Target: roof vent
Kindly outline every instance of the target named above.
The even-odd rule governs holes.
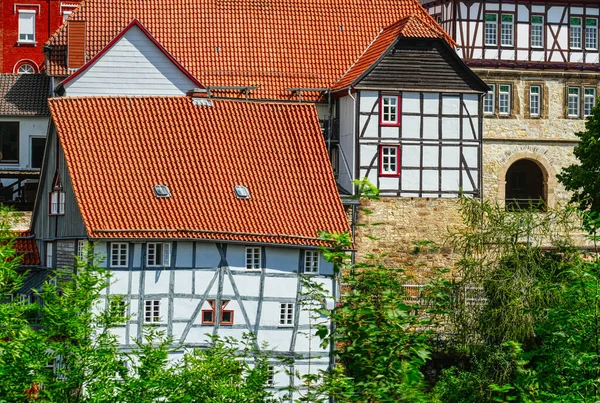
[[[235,194],[238,199],[250,199],[250,194],[248,189],[244,186],[240,185],[236,185],[235,187],[234,185],[234,190]]]
[[[154,192],[156,197],[159,198],[166,198],[171,197],[171,194],[168,187],[165,185],[154,185]]]

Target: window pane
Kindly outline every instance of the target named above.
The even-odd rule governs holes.
[[[598,48],[598,37],[597,20],[592,18],[586,18],[586,41],[585,43],[586,49],[594,49],[594,50]]]
[[[499,111],[500,114],[510,114],[510,86],[508,85],[500,85],[499,88],[499,99],[498,103]]]
[[[579,88],[570,87],[568,91],[568,115],[574,117],[579,116]]]
[[[581,48],[582,35],[581,18],[570,18],[570,46],[573,48]]]
[[[538,86],[533,86],[531,87],[530,88],[530,116],[539,116],[540,112],[540,87]]]
[[[513,46],[513,15],[502,15],[501,32],[501,46]]]
[[[31,138],[31,168],[41,168],[42,163],[45,149],[45,145],[46,139],[44,138]]]
[[[495,111],[495,87],[494,83],[489,85],[491,91],[487,93],[484,98],[484,113],[489,114],[493,114]]]
[[[497,14],[486,14],[485,17],[486,22],[485,23],[485,45],[497,45]]]
[[[19,14],[19,41],[35,41],[35,12],[22,12],[22,10]]]
[[[0,163],[19,163],[19,122],[0,122]]]
[[[532,21],[531,28],[531,47],[543,47],[544,20],[542,16],[532,16],[531,23]]]

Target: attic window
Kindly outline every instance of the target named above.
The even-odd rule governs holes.
[[[233,187],[237,198],[240,199],[250,199],[250,196],[249,191],[245,186],[239,185],[237,185]]]
[[[158,198],[166,198],[171,197],[171,193],[166,185],[155,185],[154,188],[155,196]]]

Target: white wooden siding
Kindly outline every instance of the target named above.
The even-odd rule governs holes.
[[[354,187],[352,181],[354,178],[355,167],[354,163],[355,147],[355,103],[351,96],[346,96],[340,99],[339,104],[340,111],[339,129],[340,138],[339,147],[340,151],[339,160],[339,167],[338,182],[345,190],[353,192]]]
[[[183,95],[196,86],[138,27],[134,26],[86,70],[65,85],[66,95],[81,95]]]

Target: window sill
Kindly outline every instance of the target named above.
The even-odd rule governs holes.
[[[37,46],[37,42],[35,41],[24,41],[20,40],[18,41],[17,42],[17,46]]]
[[[379,176],[380,177],[400,177],[400,173],[388,174],[384,173],[380,173]]]
[[[279,324],[278,327],[283,329],[287,329],[292,328],[295,326],[292,324],[287,325]]]

